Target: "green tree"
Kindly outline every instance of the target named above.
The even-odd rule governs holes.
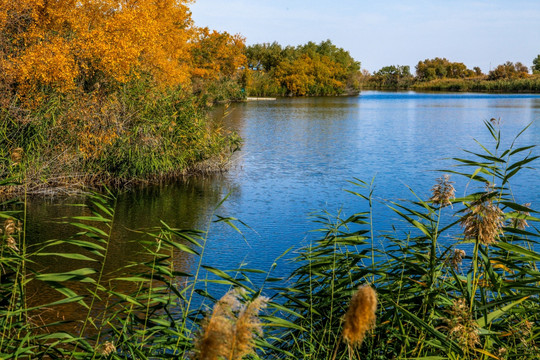
[[[473,68],[473,70],[476,76],[480,76],[484,75],[480,67],[477,66]]]
[[[262,70],[269,71],[276,67],[283,59],[285,55],[283,48],[276,42],[270,43],[257,44],[247,47],[246,51],[246,55],[248,63],[248,67],[253,70]]]
[[[389,87],[393,87],[397,86],[405,80],[411,80],[412,76],[410,72],[410,66],[390,65],[392,66],[386,66],[382,68],[378,71],[374,73],[374,81],[383,86]]]
[[[533,64],[532,69],[533,74],[540,74],[540,55],[539,55],[533,60]]]
[[[426,81],[445,78],[460,78],[471,77],[475,75],[475,71],[468,69],[465,64],[458,62],[452,62],[444,58],[439,58],[427,59],[418,63],[416,67],[417,80]]]

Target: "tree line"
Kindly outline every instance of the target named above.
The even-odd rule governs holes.
[[[362,83],[364,87],[387,88],[429,88],[431,84],[435,87],[446,81],[450,84],[459,84],[457,80],[461,80],[470,82],[493,81],[529,79],[537,79],[537,75],[540,74],[540,55],[533,60],[532,73],[529,73],[529,68],[520,62],[515,63],[508,61],[495,67],[485,75],[479,67],[474,67],[470,70],[464,63],[458,62],[453,62],[445,58],[436,58],[419,61],[415,68],[415,75],[412,74],[409,66],[392,65],[386,66],[371,74],[364,69],[362,79]]]

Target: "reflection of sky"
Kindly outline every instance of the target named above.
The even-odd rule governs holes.
[[[319,226],[310,221],[309,216],[313,211],[327,210],[334,215],[341,208],[345,215],[367,210],[366,204],[343,189],[359,190],[347,182],[355,177],[368,181],[375,175],[376,200],[388,199],[413,198],[405,184],[411,186],[422,199],[430,197],[429,191],[439,174],[431,170],[447,168],[451,163],[442,159],[452,157],[468,157],[460,149],[480,150],[473,138],[488,146],[491,142],[482,120],[501,117],[505,145],[527,124],[534,122],[520,138],[519,144],[538,144],[540,139],[540,95],[434,94],[363,92],[360,97],[302,98],[235,104],[224,121],[244,138],[244,148],[238,153],[231,171],[226,174],[202,179],[191,178],[186,182],[136,189],[119,197],[116,216],[118,221],[109,269],[140,259],[137,255],[138,248],[128,241],[139,236],[128,230],[158,226],[160,218],[173,227],[206,229],[213,210],[219,201],[230,192],[229,197],[215,213],[235,217],[249,225],[250,229],[238,224],[246,239],[222,222],[212,224],[204,263],[223,269],[246,267],[267,270],[275,259],[291,246],[304,245],[316,235],[309,232]],[[29,210],[29,239],[65,238],[71,234],[57,226],[40,220],[66,215],[74,215],[73,210],[34,201]],[[513,182],[517,203],[533,202],[533,207],[540,208],[540,182],[535,171],[526,171]],[[378,200],[375,204],[375,229],[378,234],[394,225],[399,229],[405,229],[404,224]],[[274,275],[285,276],[295,267],[283,259]],[[179,269],[196,266],[190,257],[177,257],[176,262]],[[458,196],[465,194],[467,182],[453,176]],[[49,271],[62,271],[58,263],[48,263]],[[215,116],[221,117],[219,108]]]
[[[232,193],[223,210],[249,224],[258,233],[246,232],[251,247],[246,247],[244,240],[227,240],[221,231],[213,233],[217,238],[211,245],[210,257],[221,263],[234,263],[234,259],[245,259],[251,266],[267,268],[282,251],[310,236],[308,231],[317,227],[308,220],[309,212],[326,209],[335,214],[341,207],[348,216],[354,211],[366,210],[361,202],[342,190],[354,188],[346,182],[354,177],[368,181],[376,175],[376,197],[383,199],[412,198],[405,184],[409,185],[425,200],[429,195],[429,191],[439,174],[431,170],[448,167],[451,163],[442,159],[452,157],[466,157],[461,149],[481,150],[472,139],[477,139],[483,144],[490,144],[490,137],[482,121],[494,117],[501,118],[505,145],[530,121],[535,121],[531,127],[520,139],[520,144],[537,144],[540,138],[539,117],[540,96],[468,94],[427,94],[363,92],[360,98],[317,98],[279,99],[275,102],[261,102],[242,104],[234,108],[228,120],[239,131],[245,142],[236,167],[226,176],[239,188],[239,193]],[[532,201],[540,206],[540,182],[536,180],[536,172],[527,171],[513,185],[519,202]],[[376,204],[376,230],[389,229],[391,224],[401,226],[399,220],[382,205]],[[466,182],[454,177],[459,196],[465,192]],[[283,275],[290,269],[288,265],[284,265]]]

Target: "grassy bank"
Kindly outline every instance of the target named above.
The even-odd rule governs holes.
[[[277,358],[292,359],[536,359],[539,355],[540,293],[538,213],[528,204],[518,204],[513,199],[511,183],[521,170],[534,164],[533,146],[501,148],[501,135],[496,124],[485,123],[494,141],[477,151],[469,152],[467,159],[455,158],[456,167],[444,170],[445,174],[468,179],[468,193],[456,199],[455,192],[465,193],[464,189],[455,189],[449,175],[435,180],[430,199],[422,199],[412,193],[412,201],[382,201],[409,226],[407,230],[380,234],[372,208],[380,205],[373,184],[357,180],[351,183],[350,192],[364,202],[362,211],[344,218],[323,213],[316,222],[320,238],[298,251],[295,261],[297,267],[288,280],[272,278],[272,270],[249,269],[223,270],[205,264],[205,249],[210,231],[175,230],[163,224],[146,232],[144,261],[126,275],[103,274],[115,224],[115,197],[111,194],[89,196],[83,216],[65,220],[75,228],[73,238],[49,241],[32,247],[26,246],[24,201],[20,205],[22,212],[2,211],[3,224],[1,249],[0,356],[5,359],[46,358],[96,359],[154,359],[177,358],[206,359]],[[71,259],[80,263],[80,268],[62,273],[34,272],[32,259],[38,256]],[[36,281],[59,294],[53,303],[34,305],[27,290]],[[69,331],[61,330],[71,319],[62,319],[62,306],[77,306],[86,316]],[[189,273],[174,262],[176,256],[191,257],[193,266]],[[75,252],[55,253],[51,250],[60,243],[70,244]],[[249,280],[254,273],[264,274],[267,280],[256,286]],[[121,293],[115,290],[117,282],[130,283],[131,292]],[[218,217],[216,221],[234,224],[235,219]],[[74,283],[81,284],[86,291],[74,291]],[[45,317],[44,310],[58,315]]]
[[[180,89],[159,90],[141,81],[134,81],[114,91],[99,90],[62,94],[55,92],[44,93],[40,103],[29,105],[15,96],[4,97],[1,105],[2,119],[0,126],[0,154],[4,159],[19,157],[16,167],[7,160],[0,163],[0,177],[21,180],[21,186],[5,188],[4,192],[22,193],[23,189],[29,194],[44,193],[70,193],[99,184],[112,184],[119,185],[143,181],[153,181],[195,172],[206,172],[224,169],[228,156],[241,145],[238,136],[222,128],[221,124],[210,121],[204,110],[207,97],[198,98]]]

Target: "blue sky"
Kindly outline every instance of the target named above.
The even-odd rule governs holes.
[[[520,61],[530,67],[534,58],[540,53],[540,0],[408,0],[337,0],[333,2],[316,0],[198,0],[190,6],[196,25],[233,33],[239,33],[246,37],[247,44],[276,41],[283,45],[297,45],[312,41],[318,42],[329,39],[335,44],[348,50],[354,58],[362,63],[362,67],[372,72],[386,65],[410,65],[412,71],[419,60],[436,57],[445,57],[452,61],[463,62],[469,67],[479,66],[485,71],[507,61]]]

